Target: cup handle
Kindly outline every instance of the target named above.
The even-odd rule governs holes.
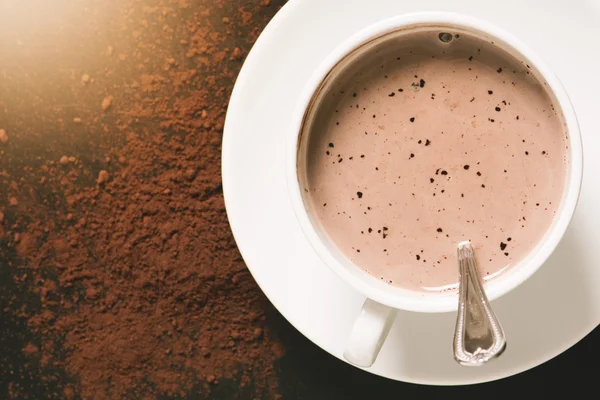
[[[397,310],[379,303],[367,298],[363,305],[361,312],[355,321],[343,355],[347,361],[357,366],[366,368],[372,366],[388,334],[397,314]]]

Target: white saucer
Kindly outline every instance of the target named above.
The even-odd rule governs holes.
[[[301,332],[316,344],[341,359],[343,347],[364,298],[337,279],[315,254],[298,226],[287,195],[284,170],[284,138],[299,91],[318,63],[344,38],[371,23],[390,16],[413,11],[440,10],[466,13],[489,21],[517,35],[543,57],[562,81],[571,97],[581,124],[586,159],[582,195],[572,225],[553,256],[529,281],[492,304],[506,331],[508,348],[502,357],[483,367],[475,369],[462,367],[454,362],[451,351],[455,313],[421,315],[401,311],[375,365],[367,371],[396,380],[427,384],[470,384],[503,378],[536,366],[556,356],[579,341],[600,323],[600,264],[597,251],[600,237],[600,155],[595,154],[600,148],[600,55],[597,51],[600,37],[600,2],[547,1],[527,2],[526,8],[521,0],[494,2],[475,0],[425,0],[412,2],[395,0],[292,0],[281,10],[264,31],[249,55],[238,78],[228,111],[223,144],[223,183],[227,209],[234,236],[250,271],[271,302]]]

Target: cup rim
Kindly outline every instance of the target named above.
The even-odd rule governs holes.
[[[290,133],[286,145],[286,176],[290,199],[298,222],[305,236],[322,261],[342,280],[370,299],[394,308],[417,312],[444,312],[455,311],[457,307],[456,294],[447,295],[413,291],[385,284],[393,289],[376,288],[375,279],[371,280],[358,274],[351,271],[334,255],[318,234],[306,210],[297,173],[297,151],[306,113],[316,92],[331,70],[349,54],[366,43],[394,31],[424,24],[440,25],[454,28],[478,31],[502,43],[518,54],[537,70],[555,97],[563,116],[568,137],[570,161],[560,208],[545,236],[536,247],[532,258],[513,266],[510,270],[484,284],[488,299],[492,301],[510,292],[531,277],[548,259],[564,235],[570,223],[578,202],[583,174],[583,155],[580,130],[574,108],[562,84],[554,73],[536,53],[516,37],[484,20],[463,14],[433,11],[404,14],[375,22],[346,39],[330,53],[316,69],[306,84],[298,101],[291,124]]]

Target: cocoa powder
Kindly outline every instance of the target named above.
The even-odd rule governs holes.
[[[0,356],[7,378],[7,398],[61,398],[106,399],[209,398],[225,380],[238,388],[223,398],[279,398],[274,363],[285,351],[266,322],[266,300],[248,272],[232,238],[224,207],[220,173],[222,129],[229,95],[246,52],[282,2],[162,0],[108,2],[96,0],[78,4],[58,0],[56,9],[65,11],[45,21],[41,11],[13,9],[14,15],[26,15],[20,25],[9,20],[11,8],[0,21],[0,36],[22,43],[2,50],[9,59],[0,69],[4,85],[0,89],[0,137],[0,162],[0,250],[4,291],[0,298],[5,348],[15,348]],[[41,22],[35,34],[26,27],[39,17]],[[50,51],[51,66],[40,64]]]

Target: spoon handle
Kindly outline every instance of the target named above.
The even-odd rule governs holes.
[[[479,366],[502,354],[506,347],[506,340],[503,330],[490,305],[483,289],[482,282],[477,269],[473,248],[469,241],[458,243],[459,276],[460,274],[458,312],[453,347],[455,360],[462,365],[469,366]]]

